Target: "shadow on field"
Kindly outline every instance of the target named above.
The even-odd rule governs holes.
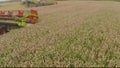
[[[12,30],[22,28],[17,25],[18,24],[13,23],[0,22],[0,35],[7,33]]]

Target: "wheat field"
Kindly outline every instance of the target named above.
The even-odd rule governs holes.
[[[32,26],[18,29],[11,30],[10,32],[3,35],[0,35],[0,66],[3,67],[40,67],[89,67],[100,67],[98,66],[107,67],[113,67],[120,66],[120,6],[120,2],[106,1],[58,1],[57,5],[46,6],[33,8],[39,11],[39,22]],[[7,9],[18,9],[20,8],[13,7],[11,8],[5,8]],[[26,7],[21,7],[21,9],[26,9]],[[0,8],[1,9],[3,10],[4,8]]]

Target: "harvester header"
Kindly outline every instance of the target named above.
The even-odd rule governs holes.
[[[33,24],[38,22],[38,14],[37,10],[30,9],[32,10],[12,10],[4,11],[0,11],[0,20],[1,20],[3,21],[2,22],[6,20],[10,20],[14,21],[19,25],[17,26],[22,26],[23,27],[27,25],[27,23],[29,23]],[[1,21],[0,21],[0,22],[1,22]]]
[[[1,9],[0,14],[0,35],[5,33],[14,28],[13,25],[13,24],[18,27],[24,27],[28,25],[28,23],[33,24],[37,23],[38,21],[38,17],[39,19],[38,14],[37,10],[30,9],[32,10],[12,10],[2,11]]]

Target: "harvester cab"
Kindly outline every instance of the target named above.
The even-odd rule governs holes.
[[[9,27],[13,26],[9,24],[12,24],[17,25],[19,27],[24,27],[28,25],[30,22],[30,24],[34,24],[38,22],[38,14],[37,10],[36,10],[30,9],[32,10],[18,10],[4,11],[0,11],[0,34],[7,32],[7,30],[11,30],[10,29]]]

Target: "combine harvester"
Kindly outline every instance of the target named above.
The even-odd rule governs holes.
[[[24,27],[29,25],[27,24],[34,24],[38,22],[38,17],[39,19],[38,14],[38,12],[37,11],[32,9],[33,10],[18,10],[4,11],[0,11],[0,34],[3,34],[9,31],[15,27]]]
[[[21,0],[22,2],[22,4],[26,5],[28,7],[35,7],[48,5],[52,5],[57,4],[57,1],[55,0]]]

